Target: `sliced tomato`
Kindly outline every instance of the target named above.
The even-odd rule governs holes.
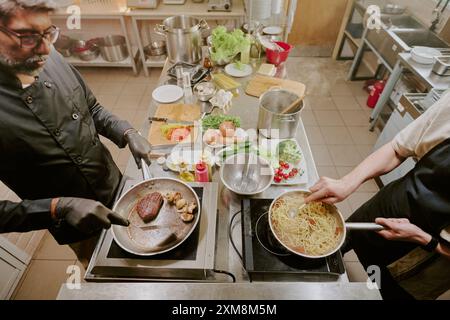
[[[190,134],[190,130],[187,128],[179,128],[175,129],[171,132],[170,139],[171,142],[180,142],[187,138]]]

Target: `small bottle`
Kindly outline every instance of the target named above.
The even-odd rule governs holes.
[[[184,71],[182,66],[181,65],[177,65],[175,69],[177,80],[177,86],[183,88],[183,75]]]
[[[191,81],[191,77],[189,72],[184,72],[183,75],[183,87],[185,103],[188,104],[192,104],[193,102],[193,94]]]
[[[195,176],[195,181],[198,182],[209,182],[209,171],[207,163],[201,162],[196,165]]]

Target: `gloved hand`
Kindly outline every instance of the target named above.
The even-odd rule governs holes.
[[[141,158],[149,165],[151,164],[150,156],[151,148],[152,150],[150,143],[136,130],[132,129],[125,133],[125,139],[128,143],[131,152],[139,169],[141,169]]]
[[[125,226],[129,226],[129,221],[110,210],[99,202],[93,200],[78,198],[63,197],[58,199],[55,208],[55,215],[57,219],[62,219],[75,228],[84,233],[89,234],[97,231],[101,229],[109,229],[113,223],[114,224]]]

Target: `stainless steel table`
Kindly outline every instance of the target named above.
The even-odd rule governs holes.
[[[236,283],[147,283],[143,284],[119,283],[93,283],[83,284],[79,290],[70,290],[63,284],[58,299],[226,299],[361,299],[380,299],[379,291],[369,290],[365,284],[350,284],[346,273],[340,276],[337,282],[301,282],[293,283],[285,282],[281,283],[271,282],[264,283],[250,282],[239,258],[230,244],[227,231],[230,220],[233,214],[241,210],[241,198],[226,189],[220,181],[219,172],[215,171],[213,175],[213,180],[219,183],[218,224],[215,263],[217,269],[226,270],[233,273],[236,277]],[[296,137],[303,151],[304,157],[308,167],[308,182],[305,186],[289,187],[272,186],[256,198],[272,198],[288,190],[311,187],[318,179],[318,174],[303,124],[301,123]],[[259,105],[257,98],[247,96],[243,91],[249,78],[239,80],[244,84],[240,90],[240,95],[233,100],[233,106],[228,113],[242,117],[242,127],[246,129],[256,128]],[[141,174],[131,157],[124,175],[134,179],[142,179]],[[150,170],[154,176],[162,176],[177,177],[173,172],[164,172],[158,164],[152,163]],[[233,231],[233,237],[238,249],[242,250],[241,226],[237,222]],[[166,63],[160,79],[160,84],[167,82],[166,72],[170,65]],[[153,115],[158,105],[155,101],[150,104],[149,114]],[[147,122],[140,132],[146,136],[150,127]],[[168,152],[170,149],[159,149],[158,152]]]
[[[402,75],[405,69],[410,71],[420,79],[426,86],[429,90],[432,89],[445,90],[450,88],[450,77],[445,77],[439,76],[433,73],[432,70],[433,65],[425,65],[417,63],[411,59],[411,53],[400,53],[399,58],[379,99],[371,115],[371,123],[370,130],[373,131],[379,116],[388,102],[390,98],[392,91]]]

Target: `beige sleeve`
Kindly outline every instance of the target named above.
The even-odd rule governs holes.
[[[396,135],[392,141],[392,145],[397,154],[404,158],[412,157],[416,157],[416,151],[417,147],[420,142],[430,118],[426,111],[425,113],[411,123],[405,128]]]
[[[441,109],[450,103],[450,93],[447,93],[437,102],[433,105],[424,113],[396,135],[396,136],[391,142],[396,153],[405,158],[412,157],[417,157],[417,151],[422,140],[430,125],[438,115]]]
[[[447,226],[449,227],[443,229],[440,234],[440,237],[448,242],[450,242],[450,226]]]

